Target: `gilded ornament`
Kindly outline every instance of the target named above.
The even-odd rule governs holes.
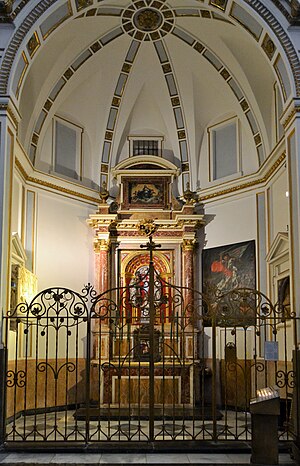
[[[135,14],[134,20],[135,26],[139,29],[143,31],[148,32],[154,31],[160,27],[163,19],[161,14],[157,11],[151,8],[147,8],[140,11]]]
[[[70,79],[73,74],[73,72],[69,67],[64,74],[65,78],[68,80]]]
[[[240,103],[241,106],[244,111],[248,110],[249,106],[246,100],[244,98]]]
[[[196,240],[194,239],[183,239],[182,247],[183,251],[193,251],[196,243]]]
[[[211,18],[210,12],[207,10],[201,10],[201,16],[204,18]]]
[[[93,1],[94,0],[76,0],[77,10],[80,10],[89,6],[92,5]]]
[[[110,131],[106,131],[105,134],[105,139],[111,141],[113,138],[113,132]]]
[[[99,194],[101,201],[102,204],[106,204],[106,202],[109,196],[109,191],[107,189],[107,185],[105,181],[103,181],[102,186],[101,186]]]
[[[29,52],[30,56],[31,57],[32,57],[39,46],[40,44],[36,31],[31,38],[29,40],[27,44],[27,48]]]
[[[204,46],[200,43],[198,42],[194,45],[194,49],[200,53],[204,50]]]
[[[271,60],[275,52],[275,45],[268,35],[267,34],[264,38],[262,45],[262,47],[265,52],[269,58]]]
[[[173,26],[173,25],[169,23],[165,23],[162,27],[163,30],[167,32],[170,32]]]
[[[150,35],[152,39],[152,40],[156,40],[160,39],[160,36],[158,32],[154,32],[150,34]]]
[[[260,134],[257,134],[254,138],[255,144],[257,145],[261,143],[261,138]]]
[[[151,236],[157,231],[158,227],[155,223],[153,219],[144,219],[139,223],[138,227],[139,231],[147,236]]]
[[[166,19],[174,18],[173,17],[173,12],[170,10],[166,10],[168,11],[164,11],[163,14]]]
[[[186,188],[183,194],[183,198],[185,201],[187,205],[192,205],[196,202],[195,197],[196,193],[190,190],[190,183],[188,182],[187,181]]]
[[[44,105],[45,110],[49,111],[52,105],[52,103],[48,98]]]
[[[180,130],[182,131],[178,131],[178,139],[184,139],[186,138],[186,134],[184,130]]]
[[[110,247],[110,241],[104,240],[105,239],[101,239],[99,240],[95,240],[94,245],[94,251],[96,252],[105,251],[109,251]]]
[[[168,62],[167,64],[165,64],[162,66],[163,70],[164,73],[168,73],[172,71],[171,66]]]
[[[174,106],[178,106],[180,105],[180,101],[179,97],[174,97],[170,100],[172,101],[172,105]]]
[[[132,65],[128,63],[124,63],[122,67],[122,71],[128,73],[130,72]]]
[[[230,77],[230,73],[227,71],[228,70],[224,68],[221,72],[222,77],[226,80]]]
[[[94,53],[95,53],[101,49],[101,45],[98,41],[96,42],[93,44],[92,44],[91,48]]]
[[[36,145],[38,144],[39,135],[38,137],[38,135],[34,133],[32,137],[32,143]]]
[[[224,11],[226,7],[227,1],[228,0],[211,0],[210,3],[210,4],[219,8]]]
[[[115,95],[112,100],[112,105],[116,107],[119,107],[121,100],[119,97],[115,97]]]

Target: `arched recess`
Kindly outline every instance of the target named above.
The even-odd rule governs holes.
[[[123,251],[121,259],[121,286],[126,286],[126,292],[128,295],[126,302],[131,303],[125,311],[128,319],[134,324],[138,324],[143,323],[142,315],[140,314],[144,311],[135,306],[132,297],[136,291],[140,289],[145,293],[147,293],[149,277],[149,254],[142,251],[133,251],[127,253]],[[168,251],[160,252],[155,251],[153,258],[155,273],[155,286],[160,295],[164,295],[167,284],[172,284],[174,275],[173,266],[173,257],[172,253]],[[164,322],[168,322],[170,318],[170,292],[168,292],[168,300],[160,308],[161,316],[156,316],[157,320],[163,318]],[[144,310],[146,320],[147,318],[147,311]]]

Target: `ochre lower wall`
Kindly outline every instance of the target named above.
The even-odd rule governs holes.
[[[85,359],[73,359],[69,358],[67,362],[65,359],[51,360],[46,361],[49,365],[45,366],[45,360],[18,360],[16,365],[15,361],[8,361],[7,384],[7,418],[25,410],[40,409],[47,409],[56,406],[63,406],[85,402],[86,392],[86,363]]]

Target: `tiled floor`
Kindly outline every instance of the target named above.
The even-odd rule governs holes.
[[[220,454],[198,453],[175,454],[159,453],[140,454],[138,453],[127,454],[113,453],[71,453],[73,454],[65,453],[50,454],[44,453],[2,453],[0,456],[0,462],[7,465],[22,464],[30,465],[41,464],[65,464],[77,464],[82,466],[90,464],[108,464],[112,465],[119,464],[158,464],[162,465],[169,464],[199,464],[203,465],[208,464],[234,464],[239,465],[250,464],[250,454],[240,453],[226,453]],[[279,465],[291,465],[295,464],[288,454],[279,454]]]
[[[79,452],[73,453],[10,453],[0,452],[0,463],[8,465],[25,464],[29,465],[42,464],[78,464],[82,466],[90,464],[161,464],[224,464],[250,464],[250,453],[188,453],[183,454],[167,453],[83,453]],[[73,441],[86,442],[85,421],[75,421],[72,411],[64,412],[32,415],[19,418],[7,425],[6,432],[8,441],[22,442],[35,440],[45,442],[53,440]],[[88,443],[110,441],[113,450],[120,440],[142,441],[147,439],[149,432],[149,425],[146,420],[114,421],[91,421],[89,425],[90,429]],[[158,440],[188,440],[192,438],[199,441],[212,439],[213,425],[212,420],[177,421],[155,421],[155,434]],[[216,429],[219,440],[251,440],[251,425],[249,413],[242,413],[228,412],[217,422]],[[284,465],[296,464],[287,453],[281,455],[279,464]],[[282,434],[282,440],[286,439]]]

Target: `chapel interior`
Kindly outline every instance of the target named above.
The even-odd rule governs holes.
[[[2,336],[6,358],[4,433],[6,442],[127,442],[251,440],[251,400],[265,387],[274,387],[281,406],[276,434],[283,443],[299,436],[296,406],[295,365],[299,336],[300,291],[297,287],[300,266],[298,142],[299,78],[293,49],[299,17],[296,2],[267,1],[259,6],[253,0],[67,0],[34,2],[1,2],[0,49],[0,105],[2,201],[1,306],[3,315]]]

